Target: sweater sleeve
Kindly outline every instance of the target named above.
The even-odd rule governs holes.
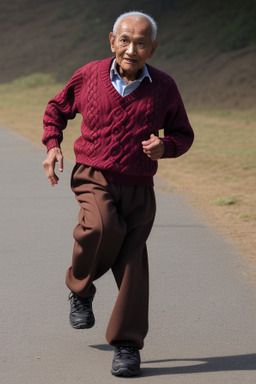
[[[194,133],[189,121],[183,102],[175,82],[171,79],[172,80],[168,91],[168,97],[165,99],[167,103],[166,108],[167,112],[164,127],[164,136],[162,139],[165,145],[165,150],[163,158],[175,158],[180,156],[187,152],[191,146],[193,142],[194,138]]]
[[[83,74],[80,68],[73,76],[60,93],[55,97],[51,99],[47,105],[44,115],[43,120],[43,124],[44,132],[42,142],[46,147],[47,151],[53,147],[60,146],[63,139],[63,131],[66,127],[69,119],[73,119],[76,115],[78,111],[78,107],[79,103],[80,93],[83,82]]]

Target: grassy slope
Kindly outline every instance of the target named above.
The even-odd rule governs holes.
[[[110,55],[107,36],[111,28],[113,19],[121,12],[128,9],[142,9],[154,15],[160,25],[158,53],[152,63],[173,75],[179,86],[188,109],[190,118],[196,134],[196,141],[190,152],[182,158],[160,162],[160,174],[176,189],[189,192],[194,203],[205,211],[212,222],[226,233],[247,255],[256,260],[255,231],[256,224],[255,207],[255,147],[256,143],[255,114],[252,110],[255,100],[255,31],[254,27],[255,11],[255,0],[245,0],[242,4],[236,0],[223,2],[218,0],[210,4],[203,0],[157,1],[123,1],[121,5],[115,0],[110,3],[104,0],[92,2],[79,0],[67,1],[50,1],[14,0],[0,6],[0,23],[4,49],[1,50],[0,95],[0,109],[1,123],[12,128],[38,143],[40,139],[42,114],[46,103],[59,89],[76,68],[89,61]],[[64,153],[66,158],[72,159],[72,144],[79,131],[79,119],[70,124],[65,133]],[[47,74],[35,76],[35,72]]]
[[[230,0],[209,2],[205,0],[125,0],[121,1],[96,0],[92,2],[88,0],[44,0],[0,1],[0,32],[2,37],[0,82],[8,82],[18,77],[36,72],[53,74],[58,80],[65,81],[73,74],[74,70],[89,61],[111,55],[108,40],[108,34],[112,27],[113,20],[123,11],[131,9],[141,9],[154,15],[159,25],[159,47],[152,63],[170,74],[176,79],[186,103],[192,106],[203,107],[210,105],[216,107],[231,107],[235,104],[239,107],[253,106],[251,100],[256,87],[254,72],[256,37],[255,21],[256,13],[255,0]],[[239,96],[241,91],[243,96]]]

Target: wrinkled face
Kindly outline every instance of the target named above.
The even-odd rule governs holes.
[[[116,60],[119,66],[120,76],[128,79],[132,81],[136,79],[138,72],[144,65],[147,59],[153,55],[157,46],[157,42],[152,42],[152,34],[151,25],[146,18],[134,16],[129,16],[120,22],[117,28],[115,37],[112,32],[109,35],[112,53],[113,51],[116,55]]]

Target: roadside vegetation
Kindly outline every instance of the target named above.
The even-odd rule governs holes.
[[[190,110],[188,115],[195,130],[196,138],[194,144],[189,153],[178,159],[172,159],[160,163],[160,174],[164,180],[168,181],[169,185],[180,192],[186,194],[192,203],[205,213],[210,224],[220,231],[243,253],[252,261],[256,262],[256,166],[256,110],[239,111],[235,110],[208,111]]]
[[[252,110],[243,111],[233,110],[203,110],[189,109],[188,114],[195,131],[195,143],[188,153],[180,158],[164,160],[159,162],[159,175],[169,186],[170,190],[184,193],[192,203],[205,213],[209,223],[225,234],[230,241],[242,252],[248,256],[252,261],[256,262],[256,176],[256,112]],[[50,75],[35,74],[15,80],[9,84],[0,84],[0,93],[5,95],[0,104],[1,124],[5,125],[41,146],[43,111],[49,99],[60,91],[64,84],[55,82],[54,78]],[[69,122],[68,127],[64,132],[64,141],[62,147],[65,160],[74,162],[73,146],[74,140],[79,136],[81,119],[78,115],[75,120]]]
[[[180,89],[190,120],[195,131],[195,141],[191,150],[183,157],[159,162],[159,175],[169,186],[169,190],[184,193],[190,201],[204,213],[208,221],[225,235],[246,256],[256,263],[256,115],[255,107],[256,93],[255,63],[256,57],[256,9],[255,0],[216,0],[212,2],[201,0],[111,0],[96,0],[92,2],[85,0],[37,0],[15,0],[0,3],[0,30],[2,38],[0,84],[0,124],[10,128],[41,146],[43,112],[49,99],[58,93],[76,69],[88,62],[111,55],[108,38],[114,19],[123,11],[138,9],[149,13],[155,17],[159,25],[159,46],[155,55],[150,63],[174,77]],[[80,133],[80,116],[71,121],[64,133],[64,142],[62,148],[66,161],[74,161],[73,142]]]

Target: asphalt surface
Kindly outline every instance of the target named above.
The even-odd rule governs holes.
[[[5,384],[52,384],[109,383],[122,382],[127,379],[113,377],[110,373],[113,351],[106,343],[105,330],[118,291],[110,272],[96,283],[98,291],[94,301],[96,324],[92,330],[73,330],[68,323],[69,308],[68,293],[64,280],[66,270],[70,264],[73,245],[72,232],[77,220],[78,207],[69,187],[69,180],[72,166],[66,163],[64,173],[58,186],[51,188],[45,178],[42,164],[46,152],[5,128],[0,128],[0,158],[1,180],[0,195],[1,207],[0,226],[1,254],[0,283],[1,305],[0,333],[1,337],[0,366],[0,383]],[[166,190],[158,181],[156,187],[158,210],[156,221],[148,242],[150,262],[150,330],[142,353],[142,376],[130,380],[143,383],[191,383],[195,384],[230,383],[256,383],[256,287],[249,276],[255,269],[228,244],[220,234],[208,227],[205,218],[187,203],[185,197]]]

